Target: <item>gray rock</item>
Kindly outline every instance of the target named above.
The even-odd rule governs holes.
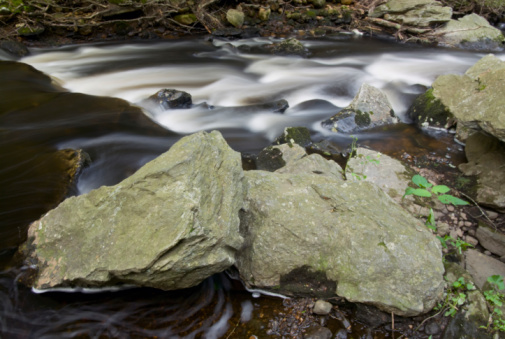
[[[313,313],[320,315],[325,315],[329,314],[333,306],[332,305],[332,304],[326,301],[320,299],[316,301],[313,309]]]
[[[433,0],[391,0],[386,3],[375,8],[370,15],[372,17],[382,17],[386,20],[406,25],[421,27],[425,27],[432,26],[436,24],[448,22],[452,16],[452,9],[449,7],[443,7],[440,2]]]
[[[335,132],[346,133],[351,133],[383,125],[397,123],[398,121],[391,104],[384,93],[378,89],[365,83],[361,87],[358,93],[350,104],[338,113],[330,118],[322,122],[323,127],[327,128]]]
[[[470,176],[474,175],[477,176],[476,196],[473,197],[478,203],[484,206],[490,207],[499,211],[505,212],[505,172],[503,169],[505,166],[505,144],[493,137],[481,132],[477,132],[472,134],[466,141],[465,153],[468,163],[462,164],[458,167],[464,174]]]
[[[482,224],[480,224],[476,232],[476,236],[481,246],[495,254],[501,257],[505,255],[505,235],[499,231],[494,230]]]
[[[481,50],[498,50],[502,49],[505,38],[500,30],[490,25],[486,19],[474,13],[473,13],[456,20],[451,20],[443,26],[435,31],[434,34],[438,36],[438,41],[440,45],[463,48],[467,48]]]
[[[421,126],[430,126],[446,128],[451,127],[457,123],[457,133],[460,140],[465,141],[466,137],[478,130],[482,130],[505,142],[505,120],[501,118],[502,114],[501,107],[505,106],[505,84],[502,80],[505,76],[505,63],[491,54],[480,60],[463,75],[442,75],[437,78],[430,89],[415,100],[408,113],[411,118]]]
[[[399,161],[388,156],[375,151],[359,147],[356,150],[356,156],[349,159],[346,168],[346,175],[347,179],[352,181],[363,180],[372,182],[379,187],[392,198],[399,203],[402,202],[402,197],[414,173]],[[407,201],[412,201],[412,197],[406,197]]]
[[[30,226],[25,251],[31,264],[37,265],[38,271],[34,284],[35,288],[42,289],[79,286],[96,287],[125,283],[158,288],[166,290],[186,288],[197,284],[211,275],[224,270],[234,264],[236,251],[242,246],[243,240],[239,228],[238,213],[243,204],[244,186],[240,155],[229,147],[219,132],[200,133],[183,138],[168,151],[139,169],[135,174],[114,186],[96,189],[85,195],[69,198]]]
[[[237,266],[246,285],[292,295],[305,294],[323,298],[338,295],[351,301],[373,305],[387,312],[408,316],[427,312],[433,307],[443,291],[443,270],[440,242],[416,219],[395,203],[377,187],[368,182],[347,182],[337,177],[312,173],[301,173],[297,174],[257,171],[248,171],[246,175],[248,190],[245,209],[241,216],[241,226],[247,234],[245,246],[237,255]]]
[[[343,170],[337,163],[333,161],[329,161],[325,159],[321,156],[317,154],[311,154],[289,162],[283,167],[274,172],[281,173],[300,173],[315,174],[321,176],[327,176],[331,178],[335,178],[339,179],[343,178]]]
[[[465,253],[465,257],[466,269],[472,276],[474,280],[477,287],[482,288],[486,282],[488,277],[494,275],[500,275],[505,276],[505,264],[502,262],[491,257],[485,255],[475,250],[469,249]]]

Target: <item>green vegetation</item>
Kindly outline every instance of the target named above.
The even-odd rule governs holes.
[[[448,193],[451,189],[445,185],[434,185],[429,183],[427,179],[420,175],[413,175],[412,182],[418,187],[407,187],[403,196],[403,198],[408,195],[412,195],[423,198],[431,198],[434,193],[438,200],[444,204],[451,204],[457,206],[469,205],[469,203]],[[453,246],[457,251],[460,254],[468,248],[474,246],[459,238],[455,239],[448,235],[444,237],[437,236],[444,248],[448,248],[448,245]],[[435,232],[438,231],[437,230],[434,212],[432,208],[430,208],[425,224],[428,228]]]
[[[491,289],[484,291],[484,296],[488,304],[489,309],[491,310],[491,314],[488,325],[487,327],[481,327],[491,331],[496,331],[505,332],[505,320],[503,314],[502,307],[505,301],[505,295],[498,291],[505,290],[505,284],[502,275],[494,275],[489,277],[488,277],[487,281],[491,284]]]
[[[416,196],[423,197],[431,197],[433,193],[437,196],[438,200],[445,204],[451,204],[456,206],[467,205],[470,203],[449,194],[445,194],[450,191],[450,188],[444,185],[433,185],[427,181],[427,179],[420,175],[413,175],[412,181],[418,188],[408,187],[405,192],[404,197],[411,194]]]
[[[435,310],[444,311],[444,316],[449,316],[453,317],[458,311],[460,306],[464,305],[467,299],[467,291],[475,290],[475,286],[471,283],[465,282],[465,278],[461,277],[457,280],[447,289],[443,303],[439,303],[435,308]]]

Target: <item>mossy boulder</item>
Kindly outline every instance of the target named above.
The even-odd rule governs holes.
[[[278,137],[275,141],[276,144],[282,144],[286,143],[291,145],[293,144],[297,144],[303,147],[309,146],[312,143],[310,131],[307,127],[286,127],[282,135]]]
[[[439,76],[428,91],[417,98],[407,113],[419,126],[428,126],[444,128],[450,128],[457,124],[457,138],[464,142],[468,136],[480,130],[494,136],[500,140],[505,142],[505,118],[502,109],[505,105],[505,84],[503,80],[505,76],[505,62],[492,55],[487,55],[480,60],[463,75],[455,75],[451,74]]]
[[[397,123],[398,119],[395,114],[391,104],[385,94],[380,90],[374,87],[364,83],[351,103],[345,108],[330,118],[322,122],[322,126],[335,132],[344,133],[352,133],[384,125]]]
[[[219,132],[200,133],[183,138],[168,151],[139,169],[135,174],[114,186],[104,186],[84,195],[69,198],[29,227],[27,243],[24,247],[29,263],[38,267],[33,287],[40,289],[59,287],[94,287],[109,286],[123,283],[154,287],[166,290],[187,288],[198,284],[211,275],[221,272],[234,264],[236,252],[242,247],[243,239],[239,226],[239,211],[242,206],[245,192],[240,155],[229,147]]]
[[[274,172],[256,171],[245,172],[248,192],[240,223],[247,234],[244,247],[237,256],[237,266],[244,281],[248,287],[266,289],[291,295],[308,295],[317,297],[340,296],[350,301],[368,304],[398,315],[409,316],[429,312],[443,292],[443,273],[442,256],[440,243],[421,222],[395,203],[378,187],[368,182],[354,182],[344,181],[341,175],[320,164],[337,164],[316,154],[312,154],[290,163]]]

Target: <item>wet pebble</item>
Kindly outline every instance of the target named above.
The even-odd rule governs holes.
[[[468,221],[465,221],[464,225],[465,223],[465,226],[470,227],[473,225],[472,222]]]
[[[449,212],[453,212],[455,210],[454,206],[450,205],[447,205],[446,207]]]
[[[314,313],[320,315],[325,315],[329,314],[332,308],[332,304],[326,301],[322,300],[317,300],[314,307],[313,312]]]

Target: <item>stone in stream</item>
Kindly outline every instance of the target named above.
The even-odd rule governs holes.
[[[38,268],[33,286],[38,289],[46,289],[56,287],[100,287],[122,283],[153,287],[168,290],[194,286],[213,274],[221,272],[234,264],[236,251],[240,249],[243,239],[239,225],[239,210],[242,206],[245,192],[240,155],[228,146],[219,132],[200,133],[183,138],[168,151],[139,169],[135,174],[114,186],[98,188],[85,195],[69,198],[30,226],[24,251],[28,256],[28,262]]]
[[[246,235],[244,248],[238,252],[237,265],[242,278],[248,287],[267,289],[290,295],[308,295],[324,298],[340,296],[350,301],[368,304],[398,315],[410,316],[428,312],[438,300],[444,289],[442,257],[440,243],[421,222],[391,200],[385,193],[372,183],[344,181],[340,173],[324,170],[316,171],[317,165],[308,166],[316,159],[339,166],[315,154],[290,162],[275,172],[251,171],[245,173],[248,191],[244,210],[241,214],[241,225]]]
[[[145,103],[152,103],[158,105],[164,110],[175,109],[184,109],[192,107],[192,98],[190,94],[186,92],[173,89],[162,89],[155,94],[146,99]]]
[[[486,19],[474,13],[472,13],[456,20],[451,20],[441,27],[437,29],[433,34],[437,36],[437,40],[440,45],[454,47],[465,48],[477,50],[494,50],[499,51],[503,49],[503,43],[505,42],[505,38],[502,32],[498,29],[490,25]]]
[[[447,129],[457,124],[457,138],[464,142],[468,136],[477,131],[482,130],[505,142],[505,119],[503,119],[502,109],[505,105],[505,83],[503,79],[505,75],[505,62],[492,55],[487,55],[466,71],[464,75],[449,74],[440,76],[433,82],[431,88],[417,98],[409,109],[408,114],[419,126],[429,126]]]
[[[398,119],[395,114],[391,104],[385,94],[377,88],[364,83],[351,103],[345,108],[330,118],[322,122],[322,126],[335,132],[344,133],[352,133],[367,129],[384,125],[397,123]]]

